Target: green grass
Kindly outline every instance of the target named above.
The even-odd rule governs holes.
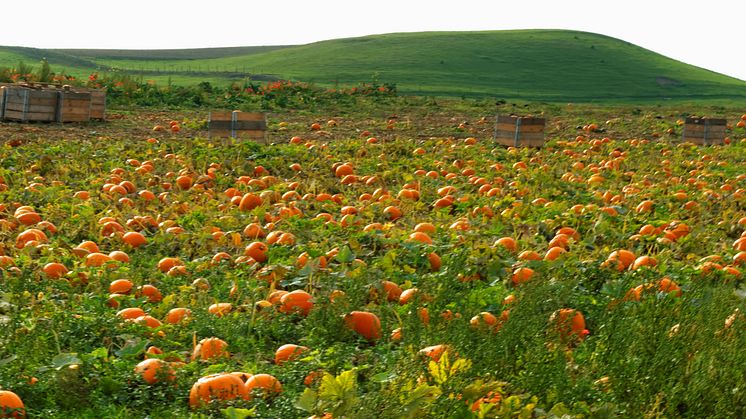
[[[55,50],[48,57],[53,67],[63,65],[70,72],[78,71],[75,63],[93,63],[102,70],[114,68],[161,82],[170,79],[175,84],[190,84],[197,80],[225,83],[241,79],[246,73],[275,75],[282,78],[311,82],[324,86],[343,86],[374,81],[396,83],[401,93],[452,96],[488,96],[500,98],[565,102],[634,102],[698,100],[732,101],[746,99],[746,82],[671,59],[618,39],[591,33],[561,30],[518,30],[512,31],[401,33],[332,40],[291,47],[247,47],[159,51],[73,50]],[[5,60],[4,47],[0,51],[0,65],[14,65],[20,54],[39,59],[39,50],[15,51],[11,60]]]
[[[100,59],[125,60],[129,59],[138,61],[183,60],[198,60],[242,56],[246,56],[286,48],[285,46],[246,46],[242,47],[219,47],[213,48],[179,49],[137,50],[128,50],[106,49],[99,50],[83,49],[61,49],[57,51],[75,56],[86,57],[93,59]]]

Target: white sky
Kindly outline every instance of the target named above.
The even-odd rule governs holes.
[[[32,8],[5,8],[0,26],[0,44],[46,48],[84,48],[147,49],[300,44],[329,39],[384,33],[447,30],[488,30],[545,28],[582,30],[616,37],[681,61],[746,80],[746,3],[742,0],[711,0],[706,2],[639,0],[592,1],[578,0],[491,0],[410,1],[404,0],[348,1],[338,0],[305,1],[151,0],[90,1],[78,0],[36,0]]]

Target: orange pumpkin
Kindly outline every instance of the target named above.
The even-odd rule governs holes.
[[[285,344],[278,348],[275,353],[275,364],[280,365],[286,362],[294,360],[304,352],[310,349],[306,347],[293,344]]]
[[[225,341],[215,337],[202,339],[194,348],[192,356],[192,360],[197,360],[197,359],[205,361],[223,357],[229,357],[230,353],[226,350],[228,345]]]
[[[189,403],[191,408],[196,408],[216,400],[224,401],[233,400],[239,398],[244,399],[248,399],[248,390],[242,379],[235,375],[230,373],[220,373],[206,376],[201,378],[192,386],[189,396]]]
[[[167,314],[166,318],[166,322],[170,324],[177,324],[181,322],[190,317],[192,314],[190,309],[181,307],[176,307],[178,308],[171,309]]]
[[[440,344],[426,347],[420,350],[418,354],[427,358],[435,362],[439,362],[439,361],[442,356],[448,349],[447,345]]]
[[[347,327],[351,329],[369,341],[374,341],[379,339],[381,334],[381,324],[379,319],[375,314],[364,311],[354,311],[344,316],[344,321]]]
[[[260,394],[264,397],[271,397],[279,394],[282,390],[281,384],[274,376],[267,374],[255,374],[248,379],[245,384],[245,387],[248,393],[248,398],[250,399],[255,395]]]
[[[296,290],[283,295],[280,299],[280,305],[279,310],[284,313],[288,314],[293,313],[297,313],[304,317],[308,315],[312,307],[313,307],[312,296],[303,290]]]
[[[581,312],[570,308],[564,308],[556,311],[550,316],[549,321],[553,326],[555,330],[559,333],[560,337],[564,342],[573,339],[583,340],[588,333],[586,326],[585,319]]]
[[[141,376],[144,381],[149,384],[154,384],[164,378],[169,381],[173,381],[175,378],[175,374],[173,369],[169,363],[160,359],[150,358],[139,363],[135,368],[135,373]]]
[[[0,390],[0,417],[3,418],[18,418],[16,419],[24,418],[26,415],[24,404],[18,395],[11,391],[4,390]]]

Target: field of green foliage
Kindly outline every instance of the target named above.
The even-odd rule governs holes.
[[[744,109],[706,106],[595,106],[398,97],[390,89],[327,93],[308,99],[298,86],[255,94],[205,96],[211,104],[269,110],[268,143],[207,140],[205,108],[111,108],[108,121],[82,125],[1,123],[0,130],[0,401],[7,417],[156,417],[298,418],[453,417],[741,417],[746,415],[746,324],[743,279],[746,257],[746,137]],[[499,147],[491,137],[497,112],[546,116],[546,145],[540,149]],[[722,116],[729,121],[726,144],[713,147],[680,143],[683,119],[690,115]]]

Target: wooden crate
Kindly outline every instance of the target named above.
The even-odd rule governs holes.
[[[689,117],[685,121],[684,127],[682,133],[682,141],[689,142],[699,145],[717,145],[724,144],[724,140],[726,136],[726,127],[727,123],[726,119]]]
[[[89,92],[91,96],[90,107],[90,118],[98,120],[105,120],[106,106],[106,91],[98,89],[90,89]]]
[[[86,122],[92,119],[105,119],[106,91],[98,89],[78,88],[51,83],[19,83],[17,84],[0,84],[7,89],[0,94],[0,119],[25,122],[33,121],[50,122]],[[6,103],[4,99],[7,95],[11,100],[7,102],[8,115],[5,115]],[[44,109],[40,108],[40,98],[44,98]],[[49,114],[54,106],[54,118]],[[26,110],[26,97],[30,99]]]
[[[524,147],[542,147],[545,142],[544,130],[546,122],[545,118],[497,115],[496,119],[494,136],[497,143],[505,146]]]
[[[87,92],[78,92],[71,89],[63,89],[57,91],[58,97],[57,115],[56,122],[86,122],[90,120],[91,106],[91,94]]]
[[[45,90],[13,85],[0,87],[4,90],[3,111],[3,120],[27,122],[32,121],[52,122],[56,120],[57,116],[58,93],[53,90]]]
[[[245,112],[235,111],[221,112],[210,112],[208,122],[208,138],[225,138],[248,139],[261,142],[266,143],[266,131],[267,127],[266,118],[266,114],[257,112]]]

